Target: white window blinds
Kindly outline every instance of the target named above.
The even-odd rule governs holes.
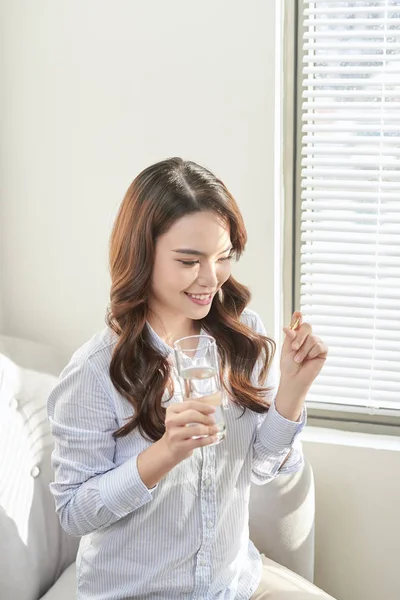
[[[342,2],[344,1],[304,1],[303,22],[302,132],[301,271],[300,305],[305,317],[331,348],[327,363],[312,387],[308,399],[325,405],[400,410],[400,0]]]

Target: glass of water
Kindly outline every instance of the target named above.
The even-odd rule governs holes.
[[[217,408],[214,415],[218,428],[216,444],[220,442],[225,438],[226,428],[223,410],[227,408],[227,401],[220,374],[220,365],[216,342],[213,337],[206,335],[197,335],[183,338],[175,342],[174,346],[176,363],[184,400],[203,400]]]

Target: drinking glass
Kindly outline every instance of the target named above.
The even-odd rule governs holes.
[[[226,428],[223,410],[227,408],[227,401],[220,374],[220,364],[216,341],[212,336],[204,335],[196,335],[179,339],[174,345],[176,364],[184,400],[203,400],[217,408],[214,415],[218,428],[216,445],[226,437]],[[208,436],[194,436],[194,438],[203,437]]]

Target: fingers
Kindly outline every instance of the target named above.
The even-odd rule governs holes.
[[[166,425],[173,422],[177,426],[184,426],[189,423],[195,423],[202,424],[207,426],[215,424],[215,419],[212,414],[208,415],[202,413],[193,409],[189,409],[178,413],[171,413],[170,416],[167,412],[166,419]]]
[[[306,357],[307,359],[320,358],[326,358],[328,354],[328,347],[320,340],[313,346]]]
[[[321,339],[312,334],[312,328],[310,324],[303,321],[302,313],[299,311],[295,311],[292,316],[290,326],[282,328],[286,335],[285,347],[287,352],[294,353],[294,357],[295,362],[300,363],[307,359],[319,358],[326,358],[328,351],[327,346],[323,343]]]
[[[307,323],[303,323],[300,328],[296,333],[295,331],[296,335],[292,342],[292,349],[295,350],[299,350],[303,345],[312,332],[312,330],[311,326]]]
[[[294,357],[295,362],[300,363],[307,359],[311,359],[319,357],[322,358],[326,358],[328,351],[327,347],[320,339],[316,337],[311,335],[306,338],[306,340],[301,347]]]
[[[287,327],[283,327],[283,330],[286,335],[288,338],[288,339],[293,341],[296,337],[296,332],[293,330],[291,330]]]
[[[200,442],[201,439],[213,437],[218,433],[219,429],[217,424],[208,425],[187,423],[185,425],[179,426],[170,423],[167,427],[168,439],[170,443],[176,446],[182,445],[186,447],[186,450],[197,447],[204,444],[197,443],[187,445],[186,442],[189,441]]]
[[[185,440],[192,439],[199,436],[212,436],[216,434],[219,429],[214,417],[215,408],[211,406],[198,401],[185,401],[185,402],[171,405],[167,408],[165,421],[166,429],[170,442],[175,443],[180,443]]]
[[[193,439],[194,437],[211,436],[217,434],[219,430],[218,425],[214,424],[215,425],[208,426],[196,424],[192,425],[193,424],[188,424],[187,426],[180,428],[177,434],[180,439],[184,440],[189,439]]]
[[[185,443],[188,449],[189,450],[193,450],[200,447],[204,447],[213,444],[218,441],[218,436],[216,435],[211,435],[209,436],[198,439],[192,440],[194,439],[187,440]]]
[[[170,405],[167,410],[168,410],[174,413],[181,413],[189,410],[193,410],[198,412],[204,415],[210,415],[215,412],[216,408],[212,405],[200,400],[186,400],[183,402]]]
[[[167,407],[165,421],[165,431],[163,438],[172,457],[178,463],[192,455],[193,451],[197,448],[207,446],[213,444],[218,441],[218,433],[220,429],[216,423],[214,415],[216,408],[210,404],[199,400],[188,400],[183,402],[171,404]]]

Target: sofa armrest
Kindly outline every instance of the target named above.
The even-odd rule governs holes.
[[[56,582],[40,600],[76,600],[76,563],[74,562],[64,571]]]
[[[262,486],[252,485],[250,497],[250,537],[260,552],[312,582],[314,574],[314,535],[315,493],[313,473],[310,464],[306,461],[302,470],[297,473],[286,475],[279,475],[272,481]]]

